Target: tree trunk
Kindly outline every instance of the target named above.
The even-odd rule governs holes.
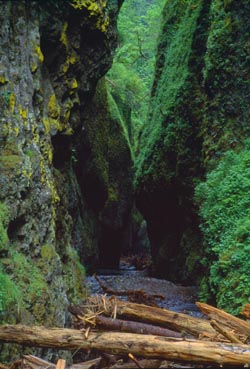
[[[131,302],[116,301],[116,310],[117,316],[127,317],[136,320],[142,321],[146,323],[157,325],[180,332],[193,335],[193,336],[197,337],[201,334],[206,334],[209,336],[214,336],[218,333],[213,329],[208,321],[190,316],[186,314],[174,312],[169,310],[148,306],[141,304],[129,303]]]
[[[101,329],[108,330],[124,332],[144,334],[149,334],[153,335],[169,337],[182,338],[182,336],[180,333],[164,328],[157,326],[152,325],[143,323],[118,319],[114,319],[98,315],[95,320],[96,326]]]
[[[250,319],[250,304],[245,304],[242,309],[240,313],[241,315],[248,319]]]
[[[250,335],[250,323],[236,317],[224,311],[204,303],[198,302],[196,304],[199,309],[204,313],[211,319],[216,321],[224,326],[234,330],[249,337]]]
[[[5,325],[0,327],[0,341],[17,343],[22,345],[54,348],[70,350],[82,350],[86,351],[93,350],[101,351],[106,353],[126,355],[130,353],[136,356],[141,356],[147,358],[155,358],[177,361],[183,361],[203,364],[218,365],[242,365],[250,363],[250,346],[246,345],[237,345],[226,343],[178,340],[171,341],[165,337],[161,337],[150,335],[145,335],[115,332],[102,333],[98,332],[94,333],[90,333],[88,339],[85,338],[84,333],[78,330],[56,328],[32,327],[21,325]]]

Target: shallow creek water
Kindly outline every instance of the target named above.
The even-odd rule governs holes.
[[[135,269],[135,267],[121,261],[119,270],[100,270],[98,276],[105,285],[111,289],[117,291],[138,290],[142,290],[149,295],[159,294],[164,296],[164,300],[156,299],[155,302],[161,307],[178,312],[186,313],[192,315],[199,316],[200,314],[195,304],[197,300],[197,291],[195,287],[185,287],[178,285],[166,280],[158,279],[149,277],[146,270],[140,271]],[[87,279],[87,284],[91,294],[103,294],[104,292],[102,288],[93,276],[89,276]],[[126,300],[127,296],[116,296],[120,299]]]

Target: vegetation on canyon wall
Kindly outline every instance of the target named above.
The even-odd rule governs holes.
[[[147,113],[150,95],[150,91],[153,80],[157,41],[161,24],[161,16],[162,10],[165,0],[151,1],[147,1],[141,0],[137,1],[133,0],[129,0],[124,2],[119,14],[118,21],[118,28],[119,32],[118,37],[118,47],[115,54],[113,64],[107,75],[107,80],[109,89],[126,123],[129,137],[133,150],[136,151],[138,144],[138,137],[147,118]]]
[[[200,207],[200,214],[203,222],[201,228],[204,235],[204,257],[202,261],[204,267],[211,266],[207,270],[201,281],[200,298],[207,300],[214,296],[217,304],[222,307],[236,314],[238,314],[244,304],[249,300],[250,292],[249,284],[250,272],[250,201],[249,197],[250,185],[250,151],[248,142],[245,149],[238,151],[227,151],[220,161],[216,168],[207,174],[206,181],[199,184],[196,188],[196,198],[197,202]]]
[[[1,56],[0,85],[0,186],[0,320],[10,322],[32,322],[62,326],[68,324],[67,306],[84,298],[86,292],[84,284],[85,268],[89,273],[98,267],[118,267],[121,250],[128,248],[131,223],[142,222],[135,210],[131,217],[135,190],[136,204],[146,221],[151,245],[153,275],[181,283],[196,283],[200,285],[200,299],[212,301],[220,307],[237,314],[243,303],[249,300],[250,254],[249,189],[250,146],[246,138],[250,136],[249,83],[249,29],[250,1],[194,0],[142,1],[126,0],[119,18],[120,33],[117,41],[116,20],[121,1],[102,1],[78,0],[27,4],[23,1],[1,2],[1,48],[10,52]],[[161,29],[156,51],[157,33]],[[164,5],[162,21],[159,14]]]
[[[219,0],[205,1],[176,1],[166,1],[163,16],[163,25],[158,47],[155,76],[152,91],[148,119],[142,133],[136,165],[136,192],[137,206],[147,220],[153,259],[153,270],[156,275],[186,283],[197,282],[203,274],[201,297],[210,299],[221,307],[237,313],[241,305],[249,299],[249,291],[246,284],[250,262],[248,250],[247,223],[248,202],[237,177],[247,186],[247,168],[246,163],[241,167],[234,162],[248,155],[243,151],[245,138],[249,137],[249,60],[248,47],[249,27],[247,20],[250,10],[250,5],[246,0],[240,3],[235,1],[224,2]],[[233,201],[228,198],[227,188],[228,182],[234,182],[235,190],[238,186],[238,196],[235,200],[238,204],[233,205]],[[232,162],[222,155],[229,150],[236,150],[237,154]],[[213,203],[214,197],[218,190],[218,204]],[[194,193],[197,185],[197,196],[198,202],[194,200]],[[240,240],[242,231],[245,235],[244,242]],[[222,179],[222,166],[224,170],[225,183]],[[230,225],[233,220],[237,223],[234,228]],[[233,267],[236,263],[238,271],[233,271]],[[198,184],[205,179],[206,185]],[[221,185],[214,178],[221,179]]]
[[[98,11],[102,11],[101,21],[93,1],[81,2],[84,6],[79,8],[79,2],[62,1],[32,2],[27,5],[27,0],[0,2],[1,12],[1,50],[9,51],[1,53],[0,104],[1,113],[0,134],[0,315],[1,321],[45,324],[61,326],[70,324],[67,308],[70,303],[77,303],[86,296],[85,275],[85,264],[89,270],[97,265],[99,244],[102,242],[100,232],[100,214],[87,203],[85,193],[81,181],[80,163],[86,164],[81,155],[82,151],[86,155],[86,136],[79,133],[85,132],[84,121],[84,110],[94,95],[97,82],[111,66],[113,51],[117,43],[116,19],[120,1],[113,1],[106,5],[105,1]],[[6,358],[17,354],[13,347],[1,347],[1,357]],[[116,133],[123,136],[119,128],[112,136],[115,145]],[[107,221],[110,215],[108,212],[101,218]],[[95,158],[102,156],[100,152],[95,154]],[[92,188],[93,192],[97,193],[99,188]],[[112,213],[112,221],[116,217]]]

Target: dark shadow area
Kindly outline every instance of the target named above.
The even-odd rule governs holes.
[[[25,237],[21,235],[18,235],[18,233],[23,226],[25,225],[26,221],[24,216],[21,216],[17,218],[10,221],[9,224],[7,231],[8,237],[11,240],[16,239],[21,240]]]
[[[71,150],[71,140],[69,136],[64,135],[60,133],[59,133],[54,136],[51,139],[54,151],[53,154],[53,165],[56,169],[60,170],[64,168],[66,164],[70,161],[72,153]]]
[[[103,227],[102,231],[102,235],[100,239],[99,248],[99,267],[102,269],[118,269],[119,267],[119,263],[121,254],[121,250],[120,245],[122,240],[121,237],[121,231],[119,230],[117,231],[111,228],[105,227]]]

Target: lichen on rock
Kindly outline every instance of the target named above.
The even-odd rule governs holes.
[[[78,302],[85,297],[85,268],[82,264],[88,261],[90,268],[97,263],[98,257],[96,226],[98,221],[86,204],[79,181],[76,164],[82,165],[78,143],[79,132],[84,132],[84,120],[86,104],[90,104],[97,82],[109,68],[112,62],[113,51],[116,45],[116,19],[119,6],[118,1],[114,1],[107,6],[103,3],[100,15],[95,8],[85,9],[72,6],[72,1],[42,2],[17,1],[0,2],[1,13],[0,18],[1,37],[0,42],[1,51],[0,58],[0,107],[1,111],[0,136],[0,183],[1,187],[0,202],[0,245],[0,278],[9,286],[14,283],[18,292],[10,301],[17,301],[21,295],[19,310],[0,318],[13,322],[18,321],[61,326],[69,324],[69,315],[66,309],[70,302]],[[8,358],[8,349],[4,349],[4,357]],[[0,289],[0,307],[2,295]],[[8,215],[3,219],[8,208]],[[3,308],[9,309],[6,303]]]

